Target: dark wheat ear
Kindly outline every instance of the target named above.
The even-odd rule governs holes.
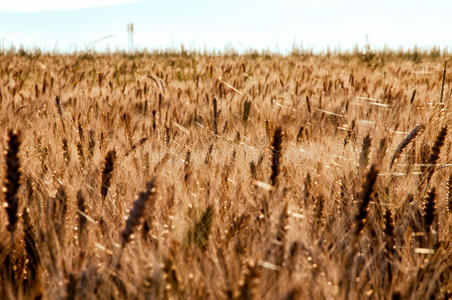
[[[444,68],[443,72],[442,81],[440,97],[440,102],[442,105],[443,101],[443,97],[445,81],[446,77],[447,66],[447,62],[448,61],[444,62]]]
[[[390,165],[390,169],[392,168],[394,163],[399,156],[400,156],[403,151],[410,143],[411,142],[425,130],[425,126],[423,125],[418,125],[405,137],[397,147],[391,159]]]
[[[69,151],[68,142],[69,141],[65,138],[63,138],[62,141],[63,156],[66,163],[70,162],[71,158]]]
[[[176,293],[180,292],[180,287],[181,289],[180,283],[178,279],[177,269],[171,257],[166,256],[163,260],[163,266],[162,270],[164,274],[164,279],[167,286],[167,289],[172,291]],[[169,298],[167,294],[165,298]]]
[[[108,190],[111,184],[111,181],[114,169],[114,165],[116,160],[116,150],[112,150],[107,153],[107,154],[105,158],[104,168],[102,172],[102,176],[101,195],[102,197],[105,201],[106,195],[107,197]]]
[[[300,126],[300,127],[297,134],[296,139],[297,143],[301,141],[303,134],[304,130],[305,130],[304,126]]]
[[[310,101],[308,96],[306,96],[306,106],[309,113],[310,115],[311,113],[311,106]]]
[[[394,234],[395,228],[393,215],[389,209],[386,209],[384,216],[384,221],[385,225],[384,229],[385,239],[385,249],[388,256],[389,254],[391,258],[394,254]]]
[[[359,165],[360,169],[362,170],[366,168],[368,163],[370,150],[372,142],[372,141],[369,134],[367,134],[363,140],[361,154],[360,152]]]
[[[64,122],[62,109],[61,105],[61,101],[59,96],[56,96],[55,98],[55,102],[58,112],[58,113],[60,117],[60,119],[62,123],[63,132],[67,132],[65,130],[65,124]]]
[[[251,161],[250,164],[250,168],[251,176],[252,180],[257,180],[257,172],[256,165],[254,161]]]
[[[85,241],[86,233],[85,235],[86,221],[86,217],[85,217],[87,213],[86,208],[85,199],[81,190],[78,190],[76,197],[77,198],[78,218],[78,222],[79,242],[80,246],[85,245]]]
[[[377,155],[377,161],[380,166],[385,156],[386,151],[387,147],[387,140],[385,137],[380,140]]]
[[[212,225],[213,217],[214,213],[213,206],[209,205],[206,209],[201,217],[198,222],[195,223],[194,229],[193,231],[194,241],[197,246],[203,250],[206,250],[211,229]]]
[[[359,198],[359,208],[358,213],[355,218],[355,234],[358,235],[362,230],[367,220],[368,210],[368,206],[370,202],[371,197],[378,174],[378,170],[373,164],[368,172],[367,172],[365,180],[363,183],[361,191]]]
[[[213,98],[213,130],[215,135],[218,135],[217,124],[217,119],[219,114],[217,108],[217,102],[216,98]]]
[[[430,157],[428,163],[429,165],[425,172],[426,178],[425,176],[425,181],[428,183],[433,175],[435,171],[438,160],[440,155],[441,149],[444,144],[447,134],[447,125],[441,129],[441,130],[437,136],[433,145],[430,152]]]
[[[11,130],[8,133],[7,151],[5,151],[6,173],[4,184],[2,189],[4,193],[5,205],[9,223],[7,229],[11,234],[12,238],[13,236],[17,225],[18,219],[18,210],[19,204],[18,199],[16,195],[20,186],[20,180],[21,176],[20,167],[20,161],[18,157],[19,150],[21,142],[19,133],[16,133]]]
[[[62,184],[58,189],[54,200],[52,216],[53,216],[55,224],[55,230],[61,245],[63,244],[63,239],[65,228],[66,215],[68,208],[68,203],[67,194],[65,189]]]
[[[77,145],[77,151],[79,159],[80,166],[83,168],[84,166],[84,159],[85,161],[84,155],[83,146],[81,142],[78,142]]]
[[[415,89],[412,94],[410,101],[410,104],[413,104],[415,97],[416,93],[416,89]]]
[[[213,144],[210,144],[210,145],[206,154],[206,156],[204,162],[206,164],[208,164],[210,159],[211,159],[213,148]]]
[[[257,293],[257,288],[259,284],[259,271],[258,267],[254,261],[249,261],[244,267],[242,275],[243,277],[239,283],[239,288],[238,295],[236,295],[235,299],[254,299]]]
[[[95,134],[94,130],[90,129],[88,132],[89,137],[88,148],[89,155],[92,157],[94,154],[94,150],[96,143],[94,135]]]
[[[271,147],[272,153],[271,175],[270,177],[271,185],[275,186],[276,185],[278,176],[280,172],[280,159],[282,148],[283,133],[282,128],[278,126],[275,130],[274,132],[273,139]]]
[[[146,185],[146,190],[140,193],[137,200],[134,202],[133,207],[126,222],[125,227],[121,233],[121,244],[122,250],[130,239],[130,237],[135,227],[139,225],[140,220],[144,215],[144,211],[150,199],[152,205],[155,200],[155,196],[156,192],[155,184],[156,178],[151,179]]]
[[[436,209],[436,199],[435,201],[436,195],[436,189],[432,188],[427,194],[424,200],[424,224],[426,232],[429,233],[431,230],[431,226],[432,226],[435,219]]]
[[[246,100],[244,101],[243,112],[243,121],[247,122],[246,121],[248,120],[250,113],[251,106],[251,102],[250,100]]]
[[[384,245],[386,264],[386,271],[387,281],[390,287],[393,280],[393,271],[392,264],[395,252],[394,245],[394,229],[395,231],[394,220],[391,211],[388,209],[385,210],[384,217]]]
[[[317,226],[317,230],[320,230],[324,222],[324,217],[325,211],[324,213],[325,200],[324,196],[321,194],[319,194],[316,199],[315,206],[314,211],[315,209],[315,221]]]
[[[83,127],[79,121],[78,123],[78,132],[81,144],[82,143],[84,143],[84,134]]]
[[[38,250],[38,244],[34,233],[33,226],[31,222],[30,217],[27,211],[27,209],[23,209],[22,218],[23,222],[24,240],[24,247],[28,262],[27,267],[28,275],[27,273],[26,285],[31,287],[32,285],[37,284],[38,276],[40,265],[40,258]]]

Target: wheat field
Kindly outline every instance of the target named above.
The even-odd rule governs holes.
[[[0,54],[0,98],[2,195],[5,208],[0,211],[0,299],[450,299],[452,292],[452,162],[451,145],[452,73],[447,71],[448,54],[398,52],[332,53],[321,54],[295,53],[287,56],[261,53],[213,55],[187,52],[175,53],[52,54],[8,51]]]

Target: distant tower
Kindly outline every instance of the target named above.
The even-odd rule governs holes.
[[[134,26],[133,23],[129,23],[127,24],[128,38],[128,45],[129,51],[133,51],[134,48],[133,39]]]

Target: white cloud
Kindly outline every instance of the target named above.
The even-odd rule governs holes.
[[[14,0],[12,1],[0,1],[0,11],[30,12],[46,11],[51,10],[72,10],[93,7],[109,6],[118,4],[127,3],[137,2],[137,0],[70,0],[72,1],[64,0],[42,0],[38,1],[34,0]]]

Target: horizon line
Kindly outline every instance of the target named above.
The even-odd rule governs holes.
[[[380,47],[373,47],[369,44],[359,46],[357,42],[353,47],[347,48],[342,48],[337,46],[331,47],[327,46],[322,49],[316,49],[313,47],[306,47],[294,45],[287,51],[273,50],[269,47],[262,47],[258,48],[250,47],[242,50],[238,50],[231,46],[224,45],[223,49],[206,47],[194,49],[186,46],[182,43],[177,46],[157,47],[153,48],[145,47],[134,47],[134,49],[127,49],[127,47],[117,47],[114,49],[106,48],[101,50],[93,48],[85,47],[85,49],[69,49],[63,50],[56,47],[50,50],[40,47],[35,47],[31,46],[25,47],[21,45],[17,46],[13,44],[9,44],[9,48],[3,46],[3,42],[0,45],[0,53],[3,54],[12,52],[16,54],[21,52],[27,54],[41,54],[64,55],[87,54],[148,54],[152,55],[159,54],[180,54],[227,55],[251,55],[255,54],[262,55],[310,55],[344,55],[367,54],[373,53],[377,55],[382,54],[411,54],[448,56],[452,54],[447,45],[421,46],[416,45],[409,47],[400,46],[398,47],[391,47],[387,45]]]

